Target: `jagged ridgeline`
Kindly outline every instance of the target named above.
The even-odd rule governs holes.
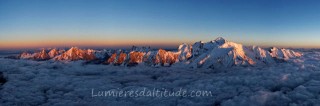
[[[211,68],[220,67],[243,66],[268,65],[290,60],[290,59],[295,58],[302,56],[302,54],[288,49],[281,49],[274,47],[267,49],[262,48],[257,46],[244,46],[240,44],[228,41],[220,37],[216,39],[208,42],[201,42],[203,41],[196,42],[192,45],[184,43],[179,46],[177,50],[173,51],[169,51],[162,49],[155,50],[151,50],[150,47],[144,47],[140,48],[133,46],[132,49],[127,51],[123,50],[106,50],[80,49],[76,47],[73,47],[66,51],[62,50],[52,49],[47,51],[43,50],[39,52],[34,53],[30,53],[24,52],[17,56],[21,59],[41,60],[60,61],[71,61],[84,60],[90,62],[112,65],[131,66],[139,65],[156,66],[170,66],[175,64],[184,65],[195,68]]]

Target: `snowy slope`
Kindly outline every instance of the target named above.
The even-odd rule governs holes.
[[[69,49],[69,50],[54,58],[56,60],[72,60],[70,61],[79,60],[94,60],[96,58],[94,54],[93,55],[93,50],[89,49],[87,50],[83,50],[76,47],[73,47]]]
[[[270,49],[271,53],[270,51],[272,57],[279,59],[287,60],[291,58],[294,58],[299,57],[303,54],[299,53],[297,53],[291,50],[285,49],[279,49],[275,47],[274,47]]]
[[[220,37],[215,40],[206,43],[202,42],[196,42],[193,46],[193,57],[191,61],[190,59],[191,67],[195,67],[200,68],[198,67],[207,68],[223,67],[238,66],[251,66],[262,65],[275,64],[274,58],[278,59],[281,58],[286,58],[286,60],[293,58],[299,57],[302,55],[291,50],[283,49],[280,51],[273,50],[275,51],[269,52],[262,48],[255,46],[246,47],[240,44],[228,41]]]
[[[35,53],[34,58],[33,56],[34,60],[46,60],[50,59],[50,57],[48,53],[45,53],[47,52],[43,49],[41,52]]]
[[[59,55],[60,54],[58,50],[57,49],[53,49],[51,50],[50,50],[48,54],[50,58],[53,58]]]
[[[181,61],[185,61],[189,59],[192,55],[192,46],[185,43],[181,44],[178,48],[178,53],[180,54],[179,57],[180,62]]]

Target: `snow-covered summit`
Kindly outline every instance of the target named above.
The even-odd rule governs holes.
[[[218,44],[223,44],[227,42],[227,40],[223,39],[225,38],[219,37],[215,39],[214,42],[216,42]]]
[[[47,52],[43,49],[42,51],[35,54],[34,59],[37,60],[46,60],[50,59],[50,55],[49,57],[48,53],[45,53]]]
[[[71,47],[69,50],[60,55],[55,58],[55,60],[72,60],[70,61],[77,60],[94,60],[96,58],[92,52],[94,51],[92,49],[84,50],[80,49],[76,47]]]
[[[271,52],[268,51],[260,47],[256,46],[249,46],[247,47],[237,43],[228,41],[220,37],[215,40],[206,43],[202,43],[196,42],[193,47],[193,59],[189,62],[191,62],[191,67],[196,67],[196,68],[200,67],[209,68],[221,67],[242,66],[246,66],[265,65],[276,64],[275,60],[287,60],[291,58],[301,57],[301,54],[288,49],[283,49],[279,50],[276,48],[271,49]]]
[[[53,49],[51,50],[50,50],[48,54],[50,57],[50,58],[54,58],[56,56],[60,54],[57,49]]]

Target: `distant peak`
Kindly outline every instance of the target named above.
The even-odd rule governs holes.
[[[41,52],[45,52],[45,49],[42,49]]]
[[[69,49],[74,49],[78,47],[72,47]]]
[[[183,43],[180,45],[189,45],[187,43]]]
[[[222,37],[219,37],[215,39],[216,41],[219,40],[224,40],[224,41],[226,40]]]
[[[216,38],[215,40],[213,40],[219,44],[223,44],[223,43],[227,42],[224,38],[220,37]]]

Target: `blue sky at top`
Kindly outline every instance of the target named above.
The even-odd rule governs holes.
[[[76,44],[81,45],[81,42],[91,41],[83,44],[90,44],[95,42],[102,45],[130,45],[134,44],[149,45],[170,45],[174,46],[180,43],[185,42],[190,43],[201,40],[207,41],[212,40],[219,36],[225,37],[226,39],[248,45],[273,46],[296,47],[320,47],[320,1],[314,0],[0,0],[0,43],[1,47],[8,47],[14,43],[29,44],[37,45],[43,42],[51,42],[51,46],[60,45],[69,45]]]

